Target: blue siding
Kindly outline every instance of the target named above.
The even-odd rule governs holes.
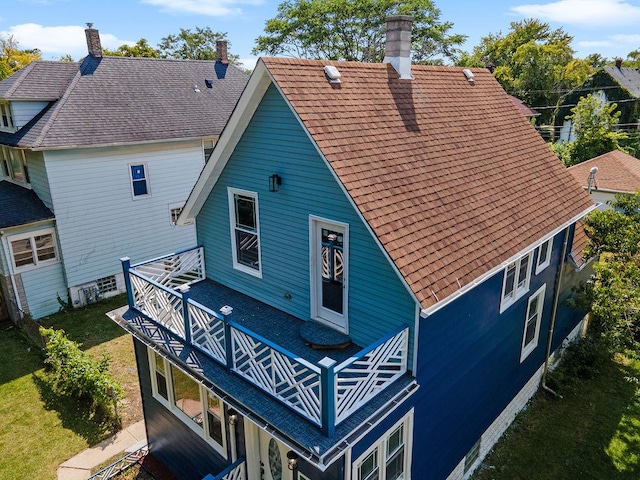
[[[42,152],[34,152],[30,150],[25,150],[25,156],[30,179],[30,184],[33,190],[44,204],[50,209],[54,211],[50,193],[49,182],[44,161],[44,157]]]
[[[503,276],[502,271],[428,318],[421,320],[419,341],[418,378],[420,388],[415,397],[415,431],[421,433],[415,437],[413,471],[417,478],[441,479],[447,476],[524,385],[544,362],[557,271],[564,235],[563,231],[554,238],[551,265],[538,275],[532,274],[529,292],[503,313],[499,313]],[[547,284],[538,344],[535,350],[520,364],[520,356],[528,299],[542,284]],[[574,327],[582,316],[580,312],[567,312],[561,328],[567,328],[571,322]],[[416,472],[429,472],[428,477],[421,476]]]
[[[146,347],[134,338],[134,343],[148,442],[151,452],[177,476],[182,480],[200,480],[208,474],[220,472],[231,463],[225,460],[205,441],[165,407],[153,398],[152,391],[147,351]],[[243,437],[242,425],[239,421],[237,428],[238,439]],[[244,455],[244,447],[238,450],[239,457]]]
[[[332,175],[283,99],[272,85],[268,90],[213,190],[197,218],[198,240],[205,248],[208,277],[231,287],[302,319],[310,319],[309,214],[349,224],[350,231],[349,286],[349,328],[351,337],[361,346],[371,343],[401,324],[414,325],[416,305]],[[258,196],[263,279],[233,269],[227,193],[227,186],[257,192]],[[282,177],[282,187],[278,193],[268,192],[268,177],[275,173]]]
[[[57,299],[58,295],[62,300],[67,300],[67,289],[61,261],[55,264],[27,271],[20,274],[24,287],[25,295],[27,299],[29,312],[35,319],[58,312],[60,308],[60,304]]]

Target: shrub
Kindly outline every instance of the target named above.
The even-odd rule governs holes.
[[[572,343],[565,349],[558,367],[549,373],[548,382],[551,389],[558,390],[572,386],[578,380],[586,380],[594,378],[598,372],[601,366],[610,356],[609,349],[605,339],[600,335],[592,333],[581,339]]]
[[[108,371],[109,357],[104,354],[100,360],[96,360],[80,349],[80,344],[68,339],[63,330],[58,330],[41,328],[40,331],[46,342],[45,352],[46,356],[45,360],[47,380],[53,392],[59,395],[72,397],[89,402],[91,408],[94,413],[110,417],[111,405],[116,407],[123,395],[122,387],[112,378]]]

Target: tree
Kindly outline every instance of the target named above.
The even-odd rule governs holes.
[[[572,114],[565,118],[572,121],[572,128],[576,137],[569,145],[570,151],[570,158],[568,166],[574,165],[585,161],[613,150],[622,149],[620,143],[628,137],[624,132],[616,130],[616,125],[621,113],[617,110],[617,103],[607,103],[600,97],[589,94],[585,97],[582,97],[576,106],[571,109]]]
[[[124,44],[114,50],[103,49],[103,53],[108,56],[138,57],[159,58],[160,56],[160,51],[150,46],[146,39],[142,38],[133,46]]]
[[[37,49],[32,49],[20,50],[18,47],[18,43],[12,35],[7,38],[0,37],[0,80],[4,79],[12,74],[35,60],[41,60],[41,52]]]
[[[305,58],[373,62],[381,62],[384,57],[385,27],[385,16],[392,14],[412,15],[413,19],[412,34],[412,60],[416,63],[442,63],[444,58],[453,62],[461,52],[458,47],[465,41],[466,36],[449,34],[452,23],[439,21],[440,13],[431,0],[287,0],[279,5],[276,17],[265,22],[265,34],[257,38],[252,54],[285,55]]]
[[[585,218],[585,231],[590,240],[585,251],[585,257],[599,255],[599,260],[594,266],[594,273],[590,281],[583,285],[580,292],[582,299],[586,301],[594,317],[595,327],[618,347],[633,348],[636,352],[640,351],[640,191],[633,195],[618,194],[612,204],[613,209],[602,211],[594,211]]]
[[[204,28],[196,27],[195,31],[181,28],[177,35],[172,35],[162,38],[158,46],[160,57],[165,58],[206,60],[214,60],[217,58],[216,47],[217,40],[226,40],[227,33],[215,32],[209,27]],[[240,64],[239,55],[228,54],[229,62],[236,65]]]
[[[464,55],[458,64],[462,66],[487,66],[507,92],[521,99],[524,103],[541,111],[540,120],[544,123],[549,121],[553,113],[553,109],[548,107],[554,106],[563,93],[583,83],[594,70],[590,59],[581,60],[573,58],[574,52],[571,45],[573,38],[561,29],[552,30],[548,24],[533,19],[510,23],[510,30],[505,36],[501,32],[483,37],[479,45],[475,47],[472,54]]]

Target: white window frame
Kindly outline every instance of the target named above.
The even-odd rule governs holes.
[[[520,362],[522,363],[538,346],[540,329],[542,321],[543,310],[546,290],[546,284],[544,284],[533,294],[529,297],[526,315],[524,322],[524,327],[522,339]],[[528,344],[525,344],[528,324],[532,318],[536,318],[536,322],[534,336]],[[537,299],[537,307],[535,312],[530,311],[534,299]]]
[[[352,464],[352,480],[365,480],[365,478],[361,478],[359,470],[361,466],[374,452],[377,453],[376,461],[377,471],[377,476],[373,477],[379,480],[387,480],[386,473],[387,459],[387,441],[396,431],[401,425],[403,429],[403,442],[404,452],[403,473],[399,480],[411,480],[411,463],[412,451],[413,429],[413,417],[414,411],[412,408],[406,415],[383,434],[378,441],[357,458]]]
[[[12,133],[16,131],[15,124],[13,120],[13,116],[10,102],[0,102],[0,131],[10,132]],[[5,125],[5,123],[2,117],[6,117],[9,125]]]
[[[541,244],[536,250],[537,254],[536,265],[536,269],[535,271],[536,275],[540,273],[550,265],[553,241],[553,237],[546,241]],[[543,253],[543,248],[546,244],[546,256],[542,258],[541,254]]]
[[[17,273],[49,266],[60,262],[60,260],[55,229],[50,228],[9,236],[8,235],[7,240],[11,256],[11,260],[13,269]],[[28,265],[17,266],[12,242],[23,240],[30,239],[30,243],[32,254],[33,263],[27,264]],[[54,251],[54,258],[43,260],[38,260],[37,250],[35,242],[35,237],[43,236],[44,235],[51,235]]]
[[[199,382],[188,373],[171,362],[164,356],[157,354],[162,358],[167,385],[167,400],[158,392],[156,373],[156,353],[152,348],[147,348],[152,390],[152,394],[155,399],[169,410],[179,419],[192,430],[205,440],[213,449],[225,459],[227,459],[227,437],[225,418],[225,404],[220,397],[213,392],[207,389]],[[177,369],[188,377],[199,386],[199,391],[202,413],[202,425],[200,426],[191,418],[176,406],[172,368]],[[220,414],[222,445],[209,435],[209,422],[207,413],[208,407],[208,393],[214,396],[219,400],[220,408]]]
[[[504,270],[501,300],[500,313],[503,312],[529,291],[532,268],[533,251],[530,251],[507,265]],[[507,293],[507,285],[508,273],[511,268],[514,268],[514,281],[512,290]],[[525,258],[527,261],[527,266],[524,279],[520,277],[521,267]]]
[[[0,146],[0,162],[2,162],[2,177],[15,183],[23,185],[29,185],[30,183],[29,175],[24,154],[24,151],[6,146]],[[15,167],[13,160],[19,165],[19,172]]]
[[[202,140],[203,158],[205,165],[209,160],[212,154],[214,148],[216,144],[216,139],[212,138],[207,138]],[[207,150],[210,150],[209,154],[207,156]]]
[[[151,196],[150,181],[149,171],[148,166],[146,162],[129,163],[128,166],[129,175],[132,198],[135,200],[143,199],[147,198]],[[132,167],[136,167],[138,166],[142,166],[144,170],[144,179],[146,186],[147,193],[145,194],[135,195],[134,182],[139,182],[143,180],[137,179],[134,180],[133,176]]]
[[[257,192],[253,192],[245,190],[228,187],[228,197],[231,241],[233,268],[262,279],[262,269],[261,246],[260,237],[259,202]],[[238,249],[236,235],[236,230],[256,235],[257,243],[258,269],[253,268],[238,261]],[[255,214],[255,233],[237,226],[236,215],[236,209],[235,196],[239,195],[253,199]]]

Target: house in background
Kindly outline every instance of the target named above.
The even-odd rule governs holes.
[[[640,115],[640,72],[634,68],[622,67],[622,60],[617,58],[615,66],[605,66],[597,71],[587,79],[585,83],[571,91],[560,99],[554,122],[556,130],[559,134],[558,142],[567,142],[575,139],[572,122],[565,117],[571,114],[571,108],[575,107],[581,98],[591,94],[599,97],[607,103],[617,103],[621,115],[618,121],[618,126],[626,130],[637,129]]]
[[[616,194],[623,193],[632,194],[640,190],[640,160],[620,150],[615,150],[568,168],[568,170],[590,195],[593,201],[600,204],[599,209],[609,209],[609,202],[614,200]]]
[[[522,100],[514,96],[509,95],[509,97],[518,109],[532,124],[535,120],[540,114],[539,112],[525,105]]]
[[[61,307],[57,298],[78,305],[93,301],[98,297],[124,291],[124,283],[118,258],[125,254],[139,259],[192,245],[196,239],[194,226],[177,227],[175,223],[183,205],[247,81],[248,75],[227,62],[226,42],[219,42],[218,61],[177,60],[102,56],[98,31],[89,27],[86,31],[89,54],[81,63],[35,61],[0,83],[0,195],[10,195],[20,210],[12,211],[3,207],[0,213],[0,297],[14,320],[27,312],[35,318],[55,312]],[[43,203],[50,215],[45,219],[31,216],[33,203]],[[29,203],[21,204],[19,198],[29,198]]]
[[[380,64],[277,58],[261,59],[187,202],[178,223],[196,221],[198,248],[144,262],[122,258],[130,305],[109,315],[133,335],[150,451],[182,479],[317,480],[459,479],[468,477],[540,385],[550,354],[580,328],[582,315],[563,302],[580,273],[566,266],[577,221],[595,207],[487,70],[411,65],[409,56],[411,17],[388,17],[385,62]]]

